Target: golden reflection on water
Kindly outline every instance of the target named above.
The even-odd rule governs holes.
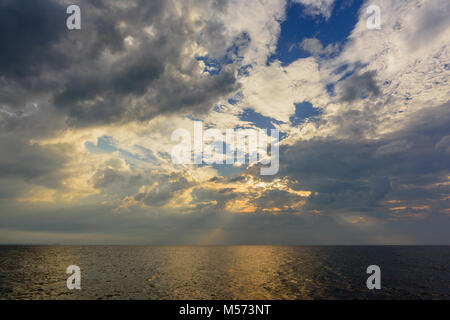
[[[229,247],[229,260],[234,262],[227,266],[226,274],[229,284],[230,295],[234,299],[270,299],[277,298],[278,294],[275,296],[271,291],[271,287],[276,286],[279,280],[277,277],[281,264],[279,253],[275,247],[266,246],[262,247],[241,247]],[[282,298],[280,295],[278,298]]]
[[[276,246],[199,246],[197,247],[170,247],[167,263],[164,271],[166,278],[177,284],[172,293],[176,299],[190,297],[194,299],[206,297],[224,299],[288,299],[299,298],[288,291],[279,289],[288,286],[299,286],[298,279],[285,278],[290,271],[287,267],[290,261],[289,252]],[[300,262],[294,272],[302,274]],[[298,293],[298,287],[293,290]]]

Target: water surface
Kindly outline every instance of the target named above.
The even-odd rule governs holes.
[[[450,299],[450,246],[348,246],[325,247],[283,246],[160,246],[0,246],[0,299]],[[382,278],[382,290],[368,290],[366,286],[366,267],[373,264],[380,265]],[[66,268],[70,265],[78,265],[81,269],[81,290],[68,290],[66,286]]]

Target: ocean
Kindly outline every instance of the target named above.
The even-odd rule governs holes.
[[[199,299],[396,299],[450,299],[450,246],[0,246],[0,299]],[[65,282],[70,275],[65,273],[68,265],[78,265],[81,270],[81,290],[69,290]],[[369,265],[378,265],[381,270],[381,290],[369,290],[365,283],[370,275],[365,272]]]

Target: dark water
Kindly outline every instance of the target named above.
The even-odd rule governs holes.
[[[0,246],[0,299],[7,299],[450,299],[450,246],[432,247],[317,247],[282,246],[221,246],[200,247],[102,246]],[[382,290],[368,290],[366,286],[366,267],[373,264],[380,265]],[[67,290],[65,269],[70,265],[78,265],[81,269],[81,290]]]

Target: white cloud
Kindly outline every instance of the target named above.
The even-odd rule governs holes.
[[[321,84],[320,74],[318,70],[318,63],[312,58],[298,60],[286,67],[282,67],[277,61],[268,66],[257,66],[250,72],[250,76],[242,79],[243,105],[252,107],[258,112],[269,117],[289,123],[289,118],[294,112],[294,103],[313,100],[323,93],[324,88]]]
[[[299,45],[300,48],[310,53],[314,56],[319,57],[319,56],[323,56],[327,57],[338,52],[339,48],[339,44],[330,44],[324,48],[319,39],[313,38],[306,38],[302,40],[302,41]]]
[[[446,1],[427,0],[415,1],[404,1],[384,0],[377,2],[381,10],[381,30],[368,30],[366,26],[366,11],[364,6],[361,10],[361,17],[350,37],[350,41],[340,56],[329,64],[330,71],[339,65],[360,63],[367,65],[361,72],[372,70],[378,72],[376,77],[383,93],[374,103],[382,103],[385,107],[378,110],[376,114],[379,122],[379,134],[398,127],[398,121],[407,121],[409,113],[423,108],[435,106],[444,103],[448,100],[448,85],[450,53],[450,20],[445,18],[450,10],[450,3]]]
[[[233,43],[238,36],[244,32],[248,35],[251,41],[247,47],[243,47],[239,53],[243,58],[242,64],[250,64],[254,63],[261,64],[265,63],[268,56],[275,51],[280,29],[280,21],[284,18],[285,0],[274,0],[248,1],[230,0],[222,10],[213,10],[207,9],[202,12],[202,17],[223,23],[224,28],[220,46],[217,42],[212,42],[205,48],[209,55],[215,57],[219,57],[225,55],[227,50]]]
[[[450,52],[450,20],[443,19],[444,13],[449,11],[449,1],[401,1],[385,0],[380,2],[382,26],[381,30],[368,30],[366,24],[366,4],[360,11],[359,19],[340,55],[331,59],[319,55],[329,51],[316,39],[306,39],[299,45],[313,53],[313,57],[298,60],[283,68],[275,61],[270,66],[260,65],[251,70],[249,77],[241,79],[243,95],[243,105],[250,106],[264,115],[287,122],[294,111],[293,102],[309,101],[316,107],[324,108],[323,118],[327,121],[317,127],[306,124],[300,130],[308,127],[308,133],[303,132],[302,139],[325,135],[344,136],[357,132],[373,138],[397,128],[408,120],[409,113],[423,108],[435,106],[444,103],[448,100],[448,87]],[[324,86],[333,82],[339,90],[344,82],[337,82],[345,72],[351,71],[355,65],[365,66],[355,73],[361,75],[367,72],[375,72],[374,80],[381,93],[369,99],[346,102],[340,101],[340,96],[332,97],[327,92]],[[353,110],[360,113],[360,120],[346,120],[342,115]],[[345,65],[349,66],[346,71],[340,74],[335,73],[336,69]],[[436,21],[437,27],[430,21]],[[356,125],[361,128],[355,131]]]
[[[293,0],[293,2],[299,3],[303,4],[306,8],[306,14],[314,16],[321,15],[328,19],[331,15],[334,5],[335,0]]]

